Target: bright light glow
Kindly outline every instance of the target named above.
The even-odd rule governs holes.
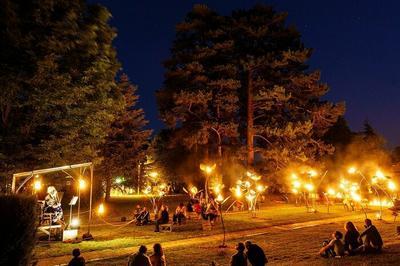
[[[37,191],[41,190],[42,186],[41,181],[39,180],[35,180],[34,183],[34,190]]]
[[[242,192],[240,186],[238,186],[234,189],[235,195],[236,197],[240,198],[242,196]]]
[[[357,170],[353,165],[352,167],[348,168],[348,173],[351,174],[355,174]]]
[[[206,172],[207,175],[211,174],[216,167],[216,164],[211,165],[201,164],[200,165],[200,169],[205,172]]]
[[[79,189],[84,189],[86,187],[86,183],[84,179],[79,179]]]
[[[78,235],[78,230],[76,229],[72,229],[68,230],[63,230],[63,242],[69,241],[73,241],[76,240],[76,239]]]
[[[317,175],[317,171],[313,169],[312,169],[308,171],[308,174],[312,177],[318,176]]]
[[[381,170],[377,170],[375,174],[375,176],[379,178],[380,179],[384,179],[385,177],[385,176]]]
[[[294,173],[292,173],[291,176],[292,179],[297,180],[298,178],[298,176]]]
[[[252,189],[252,191],[246,195],[246,199],[250,202],[252,202],[255,198],[255,193]]]
[[[358,194],[354,192],[353,192],[350,194],[352,199],[357,202],[360,202],[361,200],[361,196]]]
[[[222,190],[223,186],[222,184],[217,184],[212,188],[215,193],[216,194],[220,194]]]
[[[370,207],[371,206],[376,206],[389,207],[393,207],[393,202],[386,199],[382,199],[380,202],[379,199],[376,198],[369,202]]]
[[[310,183],[307,183],[304,185],[305,189],[306,189],[311,192],[312,191],[314,190],[314,185]]]
[[[224,199],[222,195],[220,194],[219,194],[216,199],[216,200],[218,203],[222,203],[222,202]]]
[[[248,171],[247,170],[246,174],[248,177],[255,181],[257,181],[261,179],[261,176],[255,174]]]
[[[150,172],[149,175],[150,177],[155,178],[158,176],[158,173],[154,171],[152,172]]]
[[[121,184],[123,181],[124,180],[120,177],[117,177],[115,181],[117,184]]]
[[[246,181],[244,185],[245,185],[245,187],[249,188],[251,185],[252,184],[248,181]]]
[[[327,193],[329,194],[327,195],[334,196],[336,194],[335,190],[332,188],[328,188]]]
[[[294,194],[298,194],[298,190],[294,188],[293,187],[292,191]]]
[[[397,188],[396,184],[392,181],[389,181],[388,184],[388,189],[392,191],[395,191]]]
[[[103,203],[101,203],[98,208],[98,213],[99,215],[103,215],[105,211],[105,208]]]
[[[258,192],[260,192],[264,191],[265,187],[262,185],[257,185],[256,189],[257,189]]]
[[[301,182],[297,180],[296,180],[292,182],[294,183],[293,184],[294,188],[298,188],[297,189],[301,187]]]
[[[143,193],[147,195],[151,193],[152,189],[152,187],[151,186],[147,186],[143,191]]]
[[[190,192],[194,195],[195,195],[199,192],[198,191],[197,187],[193,186],[190,188]]]
[[[80,223],[79,219],[75,218],[74,217],[71,221],[71,226],[74,227],[78,227]]]

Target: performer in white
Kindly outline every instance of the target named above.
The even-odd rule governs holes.
[[[52,223],[62,223],[63,217],[63,211],[61,207],[61,203],[59,197],[58,198],[58,193],[54,186],[49,186],[47,189],[47,195],[45,198],[45,213],[52,213]]]

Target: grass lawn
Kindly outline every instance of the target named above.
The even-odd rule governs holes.
[[[97,225],[92,228],[92,233],[96,241],[85,241],[75,244],[67,244],[59,242],[46,243],[37,245],[35,252],[35,258],[47,258],[53,256],[70,255],[72,248],[80,248],[83,253],[96,250],[115,249],[127,247],[134,247],[141,244],[150,245],[157,242],[162,243],[168,241],[207,236],[223,232],[220,223],[211,231],[202,231],[201,220],[193,220],[178,228],[180,231],[169,233],[154,233],[154,225],[148,226],[136,226],[132,224],[123,227],[107,225],[97,217],[93,223]],[[230,232],[272,226],[338,217],[352,214],[348,212],[344,212],[343,207],[339,206],[331,207],[330,213],[326,213],[326,206],[320,206],[317,213],[306,213],[305,207],[296,207],[292,205],[282,204],[273,204],[275,205],[263,206],[261,210],[257,212],[257,218],[251,218],[249,213],[245,212],[224,214],[224,219],[227,231]],[[108,206],[108,216],[106,220],[115,224],[121,216],[130,216],[129,214],[135,204],[123,202],[117,202],[112,205]],[[174,209],[172,204],[177,201],[173,199],[170,203],[170,209]],[[84,234],[86,227],[80,231],[80,234]],[[385,216],[389,219],[389,214]],[[197,250],[200,254],[204,253]],[[317,244],[322,241],[316,241]],[[208,247],[199,247],[203,249]]]
[[[292,230],[282,230],[276,229],[270,230],[266,230],[265,234],[256,236],[239,238],[232,241],[228,241],[228,248],[223,250],[218,248],[219,242],[213,242],[201,245],[193,246],[188,246],[184,249],[180,248],[169,248],[165,249],[168,265],[211,265],[212,260],[218,265],[229,265],[230,256],[235,252],[234,247],[238,241],[244,241],[248,239],[260,245],[266,252],[269,259],[270,265],[379,265],[399,265],[400,257],[400,240],[396,234],[395,224],[391,221],[373,221],[381,232],[385,245],[383,253],[376,255],[362,255],[351,257],[346,257],[339,259],[324,259],[317,255],[323,241],[330,237],[331,232],[338,230],[344,232],[343,223],[330,223],[330,224]],[[126,265],[127,259],[126,257],[112,259],[89,263],[89,265]],[[354,220],[359,229],[362,229],[363,222],[362,219]],[[151,249],[150,244],[147,248]]]

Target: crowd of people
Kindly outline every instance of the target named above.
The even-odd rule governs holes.
[[[343,240],[343,235],[340,231],[336,231],[332,233],[332,239],[329,241],[324,241],[322,247],[319,252],[320,255],[327,258],[332,257],[341,257],[345,255],[368,254],[373,253],[377,253],[381,251],[383,245],[383,241],[381,236],[379,232],[370,219],[365,219],[365,225],[364,223],[365,230],[360,233],[357,229],[355,225],[350,221],[345,224],[345,234]]]
[[[323,257],[327,258],[332,257],[338,258],[347,255],[353,256],[359,254],[368,254],[381,252],[383,245],[383,240],[377,228],[372,223],[371,219],[365,219],[365,230],[360,233],[354,224],[350,221],[345,224],[345,232],[344,236],[339,230],[332,233],[332,239],[328,241],[324,241],[319,253]],[[263,249],[258,245],[249,241],[245,241],[244,243],[240,242],[236,245],[236,253],[231,256],[230,266],[262,266],[268,263],[267,257]],[[166,257],[163,251],[161,244],[157,243],[153,247],[153,254],[150,256],[147,255],[147,247],[142,244],[137,252],[129,256],[128,261],[128,266],[166,266],[167,262]],[[73,257],[67,266],[85,266],[85,260],[81,256],[79,248],[72,251]],[[161,208],[161,215],[160,219],[164,219],[168,218],[168,209],[164,204]],[[184,206],[181,203],[177,208],[175,215],[179,214]],[[210,265],[216,265],[213,261]]]

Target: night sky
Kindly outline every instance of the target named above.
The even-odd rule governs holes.
[[[322,73],[322,80],[328,83],[331,89],[326,98],[333,101],[345,101],[347,106],[346,117],[353,131],[361,130],[363,122],[368,119],[375,129],[387,139],[390,146],[400,145],[400,54],[399,50],[400,34],[400,2],[393,0],[378,1],[368,0],[333,0],[329,1],[313,0],[285,0],[263,1],[243,0],[205,1],[201,2],[185,0],[136,1],[108,0],[99,1],[91,0],[107,6],[113,15],[112,24],[118,29],[118,36],[115,42],[119,59],[123,65],[123,69],[135,84],[139,85],[140,105],[144,109],[151,128],[158,130],[164,126],[159,119],[155,98],[155,92],[162,84],[164,71],[161,63],[169,57],[169,51],[175,32],[175,26],[196,3],[202,3],[223,14],[229,14],[232,9],[248,8],[259,2],[274,5],[278,11],[285,11],[289,13],[288,22],[295,25],[302,34],[305,45],[315,50],[310,63],[311,69],[320,69]]]

